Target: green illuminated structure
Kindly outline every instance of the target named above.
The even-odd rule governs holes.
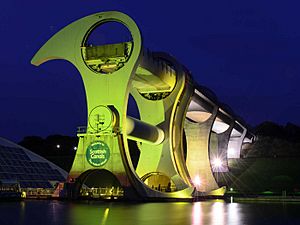
[[[70,188],[69,196],[76,198],[80,195],[88,177],[96,173],[111,176],[112,184],[107,183],[101,188],[106,188],[106,193],[98,192],[99,195],[107,196],[107,188],[111,188],[109,194],[116,197],[120,195],[130,199],[139,198],[149,199],[156,198],[190,198],[209,195],[220,195],[224,193],[224,188],[220,189],[216,181],[214,172],[228,172],[227,153],[228,146],[236,150],[235,157],[239,157],[239,153],[243,142],[253,140],[252,136],[231,113],[222,108],[216,100],[202,87],[197,86],[184,66],[171,56],[165,53],[153,53],[143,47],[141,35],[139,29],[133,20],[125,14],[113,11],[93,14],[78,20],[65,27],[51,38],[36,54],[32,60],[32,64],[39,65],[49,60],[56,59],[64,59],[72,63],[81,74],[86,93],[88,116],[87,128],[78,133],[79,143],[73,165],[67,181]],[[131,41],[97,46],[90,46],[87,42],[89,36],[96,28],[110,22],[117,22],[125,26],[129,31],[132,37]],[[130,95],[135,99],[140,115],[140,119],[129,117],[127,113],[128,101]],[[140,152],[138,163],[134,167],[130,154],[128,140],[134,141],[138,144]],[[212,170],[213,166],[211,162],[214,156],[220,156],[224,164],[225,169]]]

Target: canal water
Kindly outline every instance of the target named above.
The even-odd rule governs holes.
[[[188,202],[158,203],[131,203],[87,202],[71,202],[40,200],[27,200],[19,202],[0,202],[0,225],[19,225],[23,224],[34,225],[108,225],[205,225],[255,225],[266,224],[275,225],[279,224],[290,225],[300,224],[300,203],[227,203],[222,201]]]

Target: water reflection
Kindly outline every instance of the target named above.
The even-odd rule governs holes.
[[[21,201],[23,202],[20,202],[20,212],[19,221],[22,223],[20,224],[24,223],[26,212],[26,206],[25,202]]]
[[[225,204],[226,203],[217,201],[212,204],[212,208],[211,223],[213,225],[224,225],[225,223],[225,217],[227,213],[226,214],[225,208]]]
[[[192,221],[192,225],[200,225],[204,224],[202,222],[203,218],[202,217],[202,213],[201,202],[196,202],[196,204],[195,202],[193,206]]]
[[[109,213],[109,208],[106,208],[102,219],[101,225],[105,225],[106,223],[107,218]]]
[[[57,224],[60,220],[60,213],[63,209],[64,211],[64,206],[57,201],[53,201],[49,203],[49,210],[48,212],[49,214],[52,218],[54,224]]]
[[[226,203],[222,201],[186,202],[162,203],[119,203],[97,202],[71,202],[49,201],[25,201],[21,202],[0,202],[0,225],[14,224],[65,225],[117,225],[121,224],[148,225],[212,225],[269,224],[300,224],[300,204],[292,204],[288,203],[284,204],[278,203],[267,204],[261,203]]]
[[[241,224],[245,224],[243,222],[243,213],[242,215],[239,211],[239,204],[237,203],[230,203],[227,208],[228,212],[227,220],[227,224],[237,225]]]

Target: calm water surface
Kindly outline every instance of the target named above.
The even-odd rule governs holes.
[[[189,203],[185,202],[165,203],[126,203],[80,202],[70,202],[38,200],[31,200],[19,202],[0,202],[0,225],[29,224],[50,225],[120,225],[183,225],[187,224],[200,225],[245,225],[269,224],[271,225],[284,224],[289,224],[293,225],[300,224],[300,203],[227,203],[220,201],[212,201]]]

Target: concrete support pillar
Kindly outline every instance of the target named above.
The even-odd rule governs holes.
[[[218,134],[216,134],[217,138],[217,144],[218,142],[217,149],[217,155],[211,155],[210,159],[211,161],[213,172],[227,172],[229,171],[227,154],[229,141],[230,139],[230,135],[232,131],[234,125],[234,121],[232,121],[232,122],[227,130],[222,133]],[[218,164],[219,162],[219,165],[215,165],[216,163]],[[217,162],[213,161],[216,160],[217,160]]]
[[[184,126],[186,136],[187,144],[187,157],[186,162],[188,170],[194,184],[198,191],[203,192],[209,192],[218,188],[218,186],[216,182],[211,169],[209,153],[210,151],[210,137],[213,124],[217,114],[217,107],[215,107],[213,112],[209,119],[201,123],[191,122],[186,119]]]
[[[243,141],[247,132],[247,129],[243,127],[243,131],[241,135],[239,136],[231,136],[228,145],[228,149],[227,156],[229,159],[234,158],[240,158],[241,154],[241,152]]]

